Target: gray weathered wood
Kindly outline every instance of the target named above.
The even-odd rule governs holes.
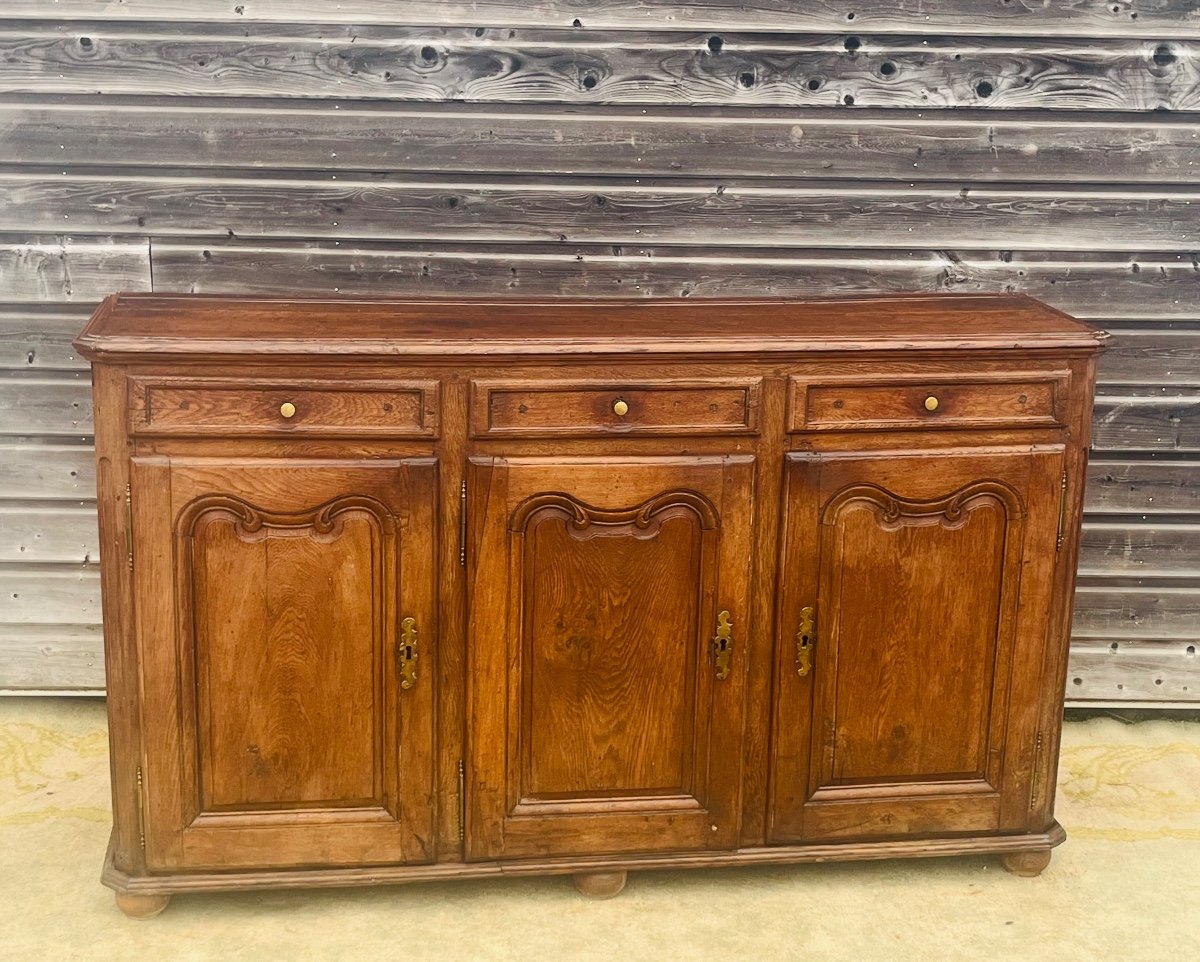
[[[8,0],[0,18],[123,18],[145,20],[318,22],[441,25],[543,26],[650,29],[686,25],[697,30],[768,30],[795,29],[840,31],[851,27],[919,33],[1042,35],[1069,34],[1102,35],[1193,36],[1200,34],[1200,21],[1193,0],[1157,0],[1151,4],[1119,0],[1079,0],[1062,4],[998,3],[987,0],[946,0],[933,6],[920,0],[813,0],[800,6],[793,0],[760,0],[732,5],[726,0],[694,0],[690,3],[649,0],[534,0],[516,5],[509,0],[423,3],[412,0],[341,0],[332,4],[317,0],[247,0],[236,5],[190,0],[55,0],[52,6],[41,0]]]
[[[1076,591],[1073,636],[1122,641],[1134,638],[1195,640],[1200,634],[1200,585],[1166,586],[1120,586],[1089,579],[1080,583]]]
[[[1141,515],[1170,514],[1174,515],[1193,514],[1200,516],[1200,468],[1195,460],[1155,461],[1122,461],[1094,458],[1089,463],[1085,494],[1087,510],[1094,514],[1136,514]]]
[[[0,498],[80,501],[95,498],[96,486],[94,451],[90,443],[55,443],[40,439],[0,438]]]
[[[90,381],[84,372],[54,376],[24,377],[0,377],[0,435],[32,436],[39,435],[85,438],[91,435],[92,402]]]
[[[17,310],[0,308],[0,370],[84,370],[88,365],[74,350],[70,342],[81,330],[93,306],[89,305],[83,312],[47,312],[31,309]]]
[[[31,504],[18,501],[0,501],[0,562],[16,562],[35,563],[48,562],[90,564],[99,560],[99,541],[94,502],[84,502],[53,504]]]
[[[104,684],[103,636],[99,625],[0,625],[0,689],[74,690],[83,689],[102,689]]]
[[[116,290],[150,290],[149,244],[145,239],[131,238],[120,239],[56,237],[49,236],[14,240],[0,239],[0,300],[7,302],[96,302]]]
[[[464,178],[408,180],[345,175],[336,181],[263,176],[43,175],[0,173],[0,205],[10,229],[36,233],[66,221],[77,231],[118,234],[298,237],[409,241],[641,243],[816,248],[846,247],[909,248],[918,237],[925,246],[957,249],[981,246],[1026,250],[1088,251],[1117,250],[1173,251],[1200,241],[1200,192],[1181,188],[1148,190],[1077,188],[833,185],[814,188],[800,183],[643,182],[603,180],[559,181],[511,179],[498,183]]]
[[[865,0],[756,0],[732,5],[728,0],[695,0],[689,3],[642,0],[473,0],[465,2],[397,0],[244,0],[236,5],[195,0],[53,0],[8,0],[0,12],[0,19],[29,17],[243,22],[256,21],[440,25],[541,26],[650,30],[665,27],[720,30],[889,30],[910,33],[930,33],[1036,35],[1200,36],[1200,15],[1193,0],[1073,0],[1069,3],[996,2],[989,0]]]
[[[1200,659],[1195,642],[1149,640],[1124,642],[1073,640],[1070,656],[1066,692],[1070,701],[1195,701],[1200,693]]]
[[[37,103],[0,100],[0,162],[4,163],[296,169],[633,175],[772,176],[920,181],[962,178],[966,184],[993,181],[1079,182],[1082,169],[1096,182],[1194,183],[1200,166],[1200,123],[1166,114],[1096,118],[1090,114],[1058,116],[975,110],[948,112],[861,110],[845,111],[756,108],[676,110],[609,107],[571,110],[558,105],[490,105],[485,109],[463,104],[287,103],[187,101],[121,102],[88,98],[85,102]]]
[[[1200,44],[1173,36],[1156,44],[1122,38],[1081,40],[1028,38],[1016,45],[1005,39],[868,35],[722,33],[720,52],[712,52],[707,32],[597,32],[575,30],[499,29],[310,25],[205,24],[169,28],[128,22],[68,24],[16,29],[0,25],[0,92],[211,95],[518,102],[903,107],[981,107],[990,109],[1195,110],[1200,107]]]
[[[1153,451],[1200,452],[1200,389],[1182,388],[1172,390],[1153,388],[1130,389],[1120,394],[1103,393],[1096,398],[1092,449],[1099,451]]]
[[[0,625],[36,624],[53,625],[67,624],[96,625],[101,624],[100,607],[99,570],[97,565],[60,566],[56,565],[0,564]],[[43,684],[36,687],[54,687]]]
[[[1083,252],[894,251],[696,248],[632,245],[603,246],[571,245],[338,244],[334,242],[215,243],[164,240],[155,242],[155,289],[189,292],[436,293],[522,294],[555,292],[607,296],[831,295],[891,291],[1021,291],[1081,316],[1122,316],[1195,317],[1200,299],[1200,272],[1189,254],[1136,255]]]
[[[1102,358],[1099,375],[1103,384],[1166,384],[1200,386],[1200,329],[1162,330],[1105,325],[1113,337],[1109,349]]]
[[[1100,576],[1107,575],[1166,578],[1189,578],[1200,581],[1200,516],[1193,523],[1132,524],[1126,519],[1115,521],[1086,521],[1081,535],[1079,570],[1080,576]],[[73,528],[69,541],[73,544],[79,540],[81,533]]]

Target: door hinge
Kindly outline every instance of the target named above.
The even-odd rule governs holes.
[[[459,561],[460,565],[465,566],[466,561],[467,539],[467,482],[465,479],[461,482],[460,491],[460,512],[459,535]]]
[[[1056,551],[1061,549],[1065,537],[1067,500],[1068,478],[1067,473],[1063,472],[1060,483],[1060,498],[1056,546]]]
[[[129,570],[133,570],[134,564],[133,533],[133,518],[132,505],[131,484],[127,483],[125,487],[125,535],[127,566]]]
[[[465,787],[465,768],[463,760],[459,759],[457,772],[458,778],[457,821],[458,841],[463,841],[465,837],[465,820],[466,810]]]
[[[135,787],[140,848],[144,852],[146,848],[145,823],[144,785],[142,768],[139,764],[136,768],[136,782]]]
[[[1036,809],[1040,798],[1043,746],[1043,734],[1039,731],[1036,736],[1034,754],[1034,764],[1030,800],[1030,810]]]

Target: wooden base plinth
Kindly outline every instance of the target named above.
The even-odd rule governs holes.
[[[161,894],[143,894],[121,893],[117,892],[115,896],[116,904],[124,914],[130,918],[142,920],[156,917],[166,908],[172,896]]]
[[[1008,872],[1021,877],[1038,877],[1051,861],[1051,849],[1047,848],[1040,850],[1010,853],[1001,856],[1002,865]]]
[[[577,890],[592,898],[610,898],[623,889],[627,871],[718,867],[725,865],[773,865],[902,858],[992,854],[1000,856],[1007,871],[1033,877],[1049,864],[1051,849],[1065,840],[1065,831],[1055,822],[1043,833],[1012,836],[810,844],[740,849],[732,852],[683,852],[579,858],[545,858],[505,861],[275,870],[246,870],[238,872],[198,872],[134,876],[117,868],[111,840],[101,881],[117,891],[117,903],[128,916],[149,919],[164,909],[171,894],[291,888],[335,887],[477,878],[573,874]]]
[[[573,877],[574,885],[578,892],[592,899],[608,899],[616,896],[624,889],[627,879],[627,871],[607,871],[600,872],[575,873]]]

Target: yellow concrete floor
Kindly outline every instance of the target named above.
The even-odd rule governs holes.
[[[1200,961],[1200,724],[1162,720],[1129,725],[1105,718],[1067,724],[1057,812],[1070,835],[1041,879],[1008,876],[992,857],[636,874],[620,898],[596,902],[578,897],[567,879],[511,879],[343,890],[180,896],[154,921],[125,920],[97,879],[110,827],[104,705],[87,699],[0,699],[0,958],[18,960],[388,960],[454,962],[461,960],[803,960],[807,962],[1000,959],[1183,962]]]

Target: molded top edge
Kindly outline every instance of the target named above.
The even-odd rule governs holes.
[[[132,294],[113,294],[102,303],[74,344],[85,357],[164,355],[193,357],[247,355],[304,356],[423,356],[767,353],[973,349],[1098,349],[1107,335],[1026,295],[934,294],[875,295],[824,299],[630,299],[558,297],[525,298],[395,298]]]

